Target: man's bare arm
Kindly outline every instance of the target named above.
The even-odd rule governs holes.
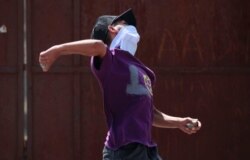
[[[100,40],[86,39],[88,40],[83,40],[72,42],[56,45],[40,53],[39,61],[42,67],[43,71],[48,71],[51,66],[58,57],[62,55],[77,54],[78,54],[86,56],[95,56],[104,57],[105,53],[106,55],[106,50],[107,46]]]
[[[188,117],[182,118],[183,117],[178,117],[170,116],[162,112],[155,108],[154,109],[154,115],[153,126],[161,128],[178,128],[184,132],[188,134],[192,134],[197,132],[201,127],[201,122],[197,119],[192,118]],[[190,125],[193,125],[191,128]]]

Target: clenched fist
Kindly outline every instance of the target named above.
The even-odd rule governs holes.
[[[59,56],[59,53],[61,52],[58,52],[59,48],[58,46],[54,46],[45,51],[43,51],[40,53],[39,60],[40,65],[43,71],[46,72],[50,69],[51,66]]]

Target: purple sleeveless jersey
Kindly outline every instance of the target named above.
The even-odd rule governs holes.
[[[152,142],[151,132],[153,116],[153,100],[152,85],[155,81],[155,77],[154,73],[136,58],[125,51],[119,49],[111,50],[107,49],[107,52],[102,61],[100,69],[96,69],[94,64],[97,58],[91,57],[91,68],[98,80],[103,92],[104,100],[104,108],[107,121],[108,129],[105,145],[109,148],[115,150],[124,145],[134,142],[138,142],[150,147],[157,145]]]

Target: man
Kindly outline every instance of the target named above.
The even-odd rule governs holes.
[[[189,135],[195,133],[200,129],[201,125],[200,120],[187,117],[175,117],[167,115],[156,109],[153,104],[153,95],[152,86],[155,81],[155,77],[154,73],[135,57],[134,57],[140,37],[136,29],[136,19],[131,9],[130,9],[118,16],[102,16],[98,18],[91,35],[91,39],[82,40],[58,45],[54,46],[43,52],[41,52],[39,60],[44,72],[48,71],[51,66],[59,56],[75,53],[85,56],[91,56],[91,68],[93,72],[98,80],[103,93],[105,114],[107,119],[108,131],[103,152],[103,160],[160,160],[157,150],[157,146],[153,141],[151,135],[151,130],[152,126],[164,128],[178,128]]]

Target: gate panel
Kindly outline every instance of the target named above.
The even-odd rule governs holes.
[[[23,135],[22,131],[23,123],[23,90],[22,86],[23,82],[22,66],[23,62],[22,41],[22,13],[22,2],[15,0],[10,0],[8,1],[0,2],[0,67],[0,160],[15,160],[22,158],[23,142]]]
[[[1,139],[0,148],[0,159],[7,160],[16,159],[18,140],[18,128],[18,122],[17,124],[18,116],[18,112],[17,108],[18,104],[18,95],[16,91],[17,87],[18,89],[17,82],[17,76],[15,75],[10,75],[5,73],[0,73],[0,83],[1,87],[0,92],[1,99],[0,100],[0,141]]]
[[[36,160],[50,160],[54,159],[67,160],[77,159],[79,155],[79,139],[77,129],[79,122],[79,111],[79,105],[76,93],[78,92],[79,88],[77,77],[73,67],[77,62],[73,56],[69,56],[61,57],[52,68],[52,70],[48,73],[43,73],[39,65],[38,58],[40,52],[56,44],[75,40],[74,34],[79,27],[75,28],[77,22],[74,21],[75,17],[77,14],[75,6],[76,1],[60,0],[51,1],[37,0],[32,1],[28,1],[28,16],[30,32],[29,33],[28,50],[29,48],[28,67],[29,99],[29,128],[29,158]]]
[[[16,67],[18,63],[18,58],[17,54],[18,48],[18,35],[22,28],[17,28],[19,27],[18,18],[18,1],[14,0],[10,0],[3,3],[1,3],[0,8],[1,13],[0,18],[0,29],[1,27],[0,36],[0,60],[0,66],[12,66]],[[6,28],[6,32],[3,31],[4,25]],[[21,5],[19,9],[23,9]],[[20,18],[22,17],[20,14]]]
[[[33,98],[33,121],[33,140],[32,146],[33,152],[33,159],[38,160],[50,160],[54,159],[71,160],[73,156],[73,116],[73,105],[72,75],[55,75],[51,74],[47,75],[35,74],[33,76],[33,94],[35,95]]]

